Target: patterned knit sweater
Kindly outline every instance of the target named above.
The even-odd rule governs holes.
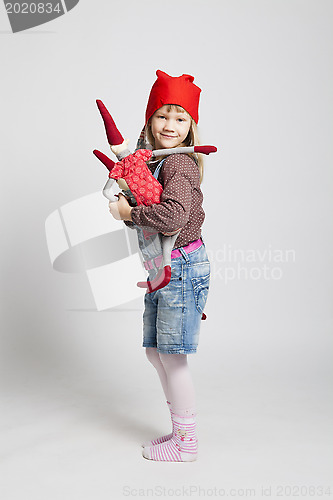
[[[162,233],[170,233],[178,229],[182,228],[174,246],[174,249],[183,246],[201,237],[201,229],[205,216],[202,206],[203,196],[200,187],[200,176],[198,167],[194,160],[189,156],[185,154],[174,154],[167,157],[163,164],[157,180],[162,184],[163,190],[160,203],[149,206],[141,205],[133,208],[131,212],[131,216],[134,223],[141,227],[150,228]],[[158,163],[159,162],[150,162],[149,167],[153,173]]]

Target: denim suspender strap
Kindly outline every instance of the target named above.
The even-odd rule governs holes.
[[[153,174],[154,178],[157,179],[158,179],[159,174],[164,161],[165,161],[166,158],[163,158],[159,163],[156,168]]]
[[[184,247],[179,247],[178,249],[182,255],[186,262],[187,263],[189,263],[189,259],[188,255],[184,249],[182,248]]]

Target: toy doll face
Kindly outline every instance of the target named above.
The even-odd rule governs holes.
[[[184,112],[180,112],[173,110],[168,110],[171,108],[167,105],[164,105],[154,113],[151,119],[151,131],[155,141],[155,147],[158,149],[178,147],[186,138],[190,129],[191,123],[191,118]]]

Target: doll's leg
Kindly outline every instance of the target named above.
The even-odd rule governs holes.
[[[173,461],[184,462],[196,460],[198,447],[196,433],[195,406],[195,394],[192,379],[187,362],[187,356],[182,354],[160,354],[160,358],[167,376],[168,391],[172,401],[172,405],[171,409],[173,425],[173,431],[171,439],[155,446],[145,447],[143,451],[143,456],[148,459],[156,461]]]

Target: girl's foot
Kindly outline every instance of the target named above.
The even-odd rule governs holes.
[[[165,442],[170,440],[172,438],[173,434],[171,432],[170,434],[157,438],[148,442],[143,443],[142,446],[144,448],[154,446]]]
[[[173,429],[171,433],[160,437],[155,439],[148,442],[143,443],[142,446],[143,448],[158,445],[156,444],[160,444],[170,440],[172,438],[173,434],[174,427],[173,420],[173,414],[171,408],[171,404],[168,400],[167,402],[171,416],[171,418]]]
[[[144,458],[156,461],[181,462],[189,462],[197,460],[198,444],[195,431],[196,426],[195,422],[195,418],[185,418],[174,415],[174,430],[170,440],[151,446],[145,447],[142,453]]]

